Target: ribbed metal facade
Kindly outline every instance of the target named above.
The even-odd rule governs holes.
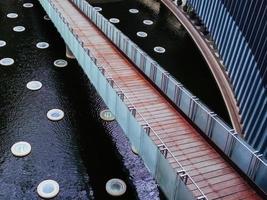
[[[243,124],[246,141],[262,153],[267,157],[267,94],[266,90],[267,82],[267,1],[263,0],[188,0],[187,3],[194,9],[209,31],[218,49],[220,55],[223,61],[234,91],[240,109],[240,113]]]

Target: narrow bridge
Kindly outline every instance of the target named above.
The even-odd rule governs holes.
[[[39,0],[42,5],[89,78],[110,109],[115,115],[117,120],[134,146],[135,146],[147,167],[158,182],[168,199],[246,199],[262,199],[237,171],[204,139],[201,132],[194,128],[182,114],[174,108],[158,90],[147,79],[123,54],[84,14],[87,13],[92,16],[108,30],[112,27],[106,19],[101,21],[101,17],[86,1]],[[233,134],[227,137],[224,149],[234,155],[231,159],[237,163],[235,151],[241,145],[244,150],[248,159],[241,163],[245,170],[240,167],[253,181],[256,177],[255,170],[265,166],[261,160]],[[159,77],[153,74],[155,80],[162,77],[162,86],[168,92],[166,81],[167,76]],[[192,116],[196,114],[192,105],[186,104]],[[211,127],[213,123],[205,122],[207,131],[212,134]],[[182,88],[178,88],[173,95],[184,94]],[[119,32],[110,36],[120,41]],[[262,180],[255,183],[263,190]],[[260,169],[265,172],[265,168]]]

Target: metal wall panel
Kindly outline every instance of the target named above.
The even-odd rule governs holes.
[[[187,0],[188,4],[194,9],[210,32],[225,66],[225,69],[228,73],[240,110],[241,118],[243,122],[245,137],[249,143],[266,155],[267,153],[267,147],[262,145],[266,143],[267,135],[266,129],[267,123],[267,109],[265,105],[267,104],[267,72],[267,2],[260,0],[251,1],[251,0],[236,1],[232,0]],[[219,6],[219,12],[214,13],[215,8]],[[214,9],[215,2],[216,4]]]

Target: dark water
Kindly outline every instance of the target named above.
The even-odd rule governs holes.
[[[102,7],[101,13],[108,19],[114,17],[119,19],[121,22],[115,25],[149,55],[160,64],[163,68],[169,72],[180,82],[203,102],[212,110],[230,124],[229,116],[221,94],[211,73],[208,66],[194,43],[189,35],[179,23],[177,19],[162,5],[160,6],[160,1],[150,0],[144,0],[140,1],[136,0],[88,0],[92,5]],[[163,54],[155,53],[152,49],[156,46],[163,46],[167,51]],[[148,37],[144,38],[137,37],[136,33],[139,31],[143,31],[148,33]],[[155,23],[151,26],[144,25],[142,21],[146,19],[152,20]],[[128,11],[132,8],[138,9],[140,13],[133,14]]]
[[[70,64],[65,68],[55,68],[53,64],[54,60],[61,58],[65,59],[65,44],[50,21],[43,20],[44,12],[36,1],[24,1],[36,3],[33,8],[22,8],[23,0],[0,0],[0,40],[7,41],[7,46],[0,48],[0,59],[4,57],[12,57],[16,62],[11,66],[0,66],[0,200],[27,200],[40,199],[35,191],[37,186],[43,179],[54,179],[60,184],[60,193],[55,199],[81,200],[86,199],[161,199],[159,189],[145,167],[140,158],[132,153],[128,141],[115,121],[110,123],[104,122],[99,118],[99,113],[105,106],[98,94],[83,73],[75,60],[67,60]],[[105,192],[105,182],[114,177],[123,179],[127,185],[127,193],[120,198],[113,198]],[[10,148],[14,143],[21,140],[29,142],[32,146],[32,151],[29,156],[22,158],[17,158],[11,155]],[[53,108],[62,109],[65,113],[64,119],[58,122],[49,121],[46,117],[47,111]],[[38,91],[29,91],[25,86],[30,80],[40,80],[44,86]],[[48,49],[36,49],[35,44],[43,40],[51,45]],[[17,25],[22,25],[26,27],[26,31],[19,33],[13,32],[12,28]],[[19,13],[18,19],[7,19],[6,14],[13,12]]]

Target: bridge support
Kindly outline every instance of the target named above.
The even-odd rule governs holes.
[[[75,57],[70,49],[66,43],[66,57],[71,59],[75,59]]]

